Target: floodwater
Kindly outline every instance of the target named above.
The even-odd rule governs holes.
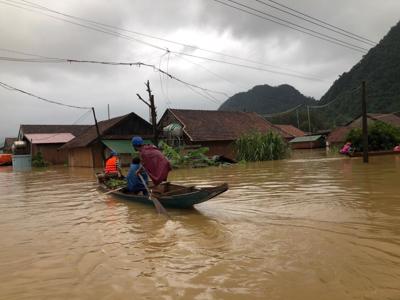
[[[93,170],[85,169],[51,168],[45,171],[15,173],[9,168],[0,168],[0,299],[265,299],[400,299],[400,156],[372,157],[369,164],[363,164],[361,159],[329,158],[317,153],[305,159],[298,155],[289,160],[258,163],[240,164],[233,166],[173,171],[170,180],[183,183],[201,185],[225,182],[230,183],[230,190],[216,198],[187,211],[169,209],[172,219],[157,215],[153,207],[115,199],[111,196],[103,195],[97,190]]]

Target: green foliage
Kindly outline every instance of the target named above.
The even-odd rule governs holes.
[[[202,167],[215,165],[216,163],[212,160],[207,157],[206,154],[209,150],[207,147],[203,147],[193,150],[186,151],[182,148],[174,148],[170,146],[164,142],[161,142],[160,145],[164,155],[168,158],[174,168],[189,167]]]
[[[244,135],[239,138],[235,143],[237,160],[240,161],[244,160],[247,161],[257,161],[274,160],[281,159],[285,158],[288,154],[288,146],[280,135],[271,131],[264,133],[256,132]]]
[[[122,179],[118,179],[110,178],[112,179],[108,179],[106,183],[107,187],[111,188],[112,189],[116,189],[118,188],[127,186],[127,184],[126,180]]]
[[[393,126],[383,122],[377,121],[372,124],[368,126],[368,146],[369,150],[373,151],[384,150],[391,150],[400,143],[400,129]],[[347,140],[351,141],[355,151],[363,151],[362,130],[360,129],[352,129],[347,136]]]
[[[46,167],[50,164],[46,161],[45,161],[43,157],[41,152],[39,152],[34,156],[32,158],[32,165],[33,167],[42,168]]]

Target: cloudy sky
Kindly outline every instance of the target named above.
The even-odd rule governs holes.
[[[278,85],[286,83],[292,85],[305,95],[319,99],[341,73],[349,70],[363,55],[374,44],[366,43],[362,37],[377,43],[400,19],[400,0],[375,1],[371,0],[272,0],[220,0],[225,3],[248,11],[253,8],[252,15],[212,0],[70,0],[66,1],[56,0],[0,0],[0,82],[48,99],[72,105],[95,107],[99,119],[107,118],[107,104],[111,104],[111,118],[132,111],[147,119],[148,111],[145,105],[137,99],[136,93],[146,96],[144,82],[150,80],[160,116],[168,108],[216,109],[231,95],[261,84]],[[93,120],[86,110],[53,105],[0,86],[0,139],[5,136],[16,136],[20,124],[91,124]],[[115,62],[141,62],[153,65],[192,85],[173,80],[151,68],[134,66],[55,62],[50,62],[42,57]],[[361,37],[357,40],[297,18],[294,9],[347,31]],[[284,20],[272,19],[286,26],[258,17],[253,14],[269,19],[275,16]],[[323,39],[300,32],[306,31]],[[292,15],[280,11],[289,11]]]

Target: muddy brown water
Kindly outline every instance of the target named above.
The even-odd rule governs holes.
[[[201,185],[225,182],[230,184],[229,191],[208,202],[186,211],[169,209],[172,221],[157,215],[153,207],[119,200],[101,194],[97,189],[92,170],[86,169],[51,168],[47,170],[16,174],[9,168],[0,168],[0,299],[308,299],[400,299],[400,156],[373,157],[367,166],[359,159],[327,158],[323,153],[306,158],[302,154],[289,160],[235,165],[236,166],[173,171],[170,179],[181,183]]]

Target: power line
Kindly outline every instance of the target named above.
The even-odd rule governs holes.
[[[318,81],[322,81],[321,79],[315,78],[311,76],[299,75],[294,74],[296,73],[291,73],[278,71],[257,67],[241,64],[226,61],[217,59],[213,59],[202,56],[169,50],[153,44],[122,34],[117,32],[102,28],[90,26],[71,21],[43,13],[30,9],[6,2],[0,0],[0,4],[1,3],[19,8],[37,13],[58,20],[64,21],[71,24],[79,26],[96,31],[111,35],[117,37],[122,38],[144,44],[162,51],[168,51],[172,53],[201,59],[220,63],[239,67],[272,73],[281,75],[294,77],[304,79]],[[5,0],[10,1],[12,0]]]
[[[358,52],[365,53],[369,50],[361,47],[347,42],[333,37],[307,28],[285,20],[266,13],[243,4],[237,2],[232,0],[225,0],[235,4],[241,6],[259,13],[263,15],[266,15],[272,18],[280,20],[278,21],[262,16],[250,11],[241,8],[227,3],[219,0],[213,0],[223,5],[224,5],[232,8],[260,18],[277,24],[306,34],[329,42]]]
[[[29,92],[19,89],[10,85],[0,81],[0,86],[8,90],[16,91],[27,95],[33,97],[37,99],[48,103],[55,104],[61,106],[73,108],[82,109],[88,110],[86,109],[92,109],[91,107],[77,106],[73,105],[65,104],[61,102],[56,101],[47,99],[33,94]]]
[[[326,25],[336,29],[354,36],[374,44],[376,44],[378,43],[369,39],[353,33],[341,28],[328,23],[322,20],[311,16],[289,7],[280,3],[276,1],[270,0],[266,0],[268,1],[272,3],[273,3],[285,8],[298,14],[311,19]],[[254,0],[261,3],[264,1],[256,0]]]
[[[19,0],[27,4],[22,4],[38,9],[45,10],[57,14],[70,18],[81,21],[97,25],[98,26],[109,28],[131,33],[145,37],[162,41],[178,45],[195,50],[198,50],[214,54],[239,60],[256,64],[283,70],[297,74],[305,76],[311,76],[311,75],[300,72],[295,71],[290,69],[272,65],[257,61],[246,58],[236,56],[227,54],[221,52],[215,51],[184,43],[175,41],[168,39],[162,38],[152,35],[126,29],[119,27],[114,26],[96,21],[75,16],[57,11],[44,6],[33,3],[28,1]]]
[[[1,60],[18,62],[41,63],[45,62],[50,63],[58,62],[56,63],[86,63],[95,64],[108,65],[119,66],[117,65],[127,66],[148,67],[172,79],[181,83],[203,91],[212,93],[221,94],[225,96],[229,96],[227,93],[219,91],[208,89],[185,81],[159,68],[154,65],[141,62],[120,62],[102,61],[88,60],[66,59],[61,58],[41,59],[24,59],[12,57],[0,57],[0,61]]]
[[[279,4],[281,6],[286,8],[290,10],[288,11],[267,3],[263,1],[259,0],[253,0],[264,5],[275,9],[279,11],[290,15],[315,25],[336,33],[369,45],[373,46],[377,44],[377,43],[345,30],[325,22],[321,20],[304,14],[283,5]],[[301,14],[302,15],[308,17],[306,18],[302,17],[298,15],[297,14]],[[291,13],[290,11],[295,11],[296,13]],[[267,0],[274,3],[278,2]],[[310,20],[306,19],[308,18],[312,19]],[[318,22],[311,21],[314,20]],[[323,24],[321,24],[317,23],[319,22]]]

